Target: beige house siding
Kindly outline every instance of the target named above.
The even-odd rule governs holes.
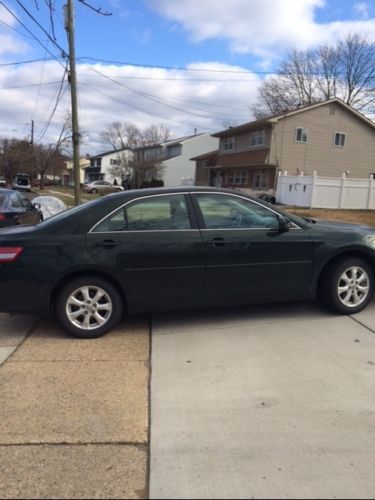
[[[261,146],[250,146],[250,140],[251,134],[254,130],[243,132],[239,134],[233,134],[234,140],[234,149],[229,151],[225,151],[224,148],[225,138],[220,138],[220,147],[219,145],[220,154],[229,154],[241,152],[257,150],[258,149],[269,148],[271,141],[271,128],[269,127],[265,129],[265,144]],[[227,136],[230,137],[230,135]]]
[[[274,140],[271,144],[270,163],[276,163],[281,171],[286,171],[291,175],[302,172],[306,175],[310,175],[316,170],[320,176],[340,176],[344,171],[349,171],[351,177],[368,178],[371,173],[375,173],[375,130],[338,104],[332,103],[311,109],[278,120],[274,127]],[[308,143],[296,143],[295,136],[297,127],[308,128]],[[341,148],[333,146],[335,131],[346,134],[345,146]]]

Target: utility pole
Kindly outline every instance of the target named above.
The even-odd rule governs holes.
[[[31,123],[31,136],[30,145],[33,150],[34,142],[34,120],[32,120]]]
[[[78,118],[77,85],[76,75],[75,52],[74,21],[74,9],[73,0],[66,0],[69,2],[64,6],[65,22],[65,28],[68,34],[69,50],[69,80],[71,91],[71,102],[72,124],[73,159],[74,190],[75,198],[75,205],[79,205],[81,202],[80,177],[80,138]]]

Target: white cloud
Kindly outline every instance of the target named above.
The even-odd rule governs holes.
[[[353,9],[355,13],[359,15],[360,17],[364,19],[368,19],[369,17],[369,9],[370,7],[368,3],[364,2],[358,2],[353,5]]]
[[[131,122],[143,128],[153,124],[162,123],[171,130],[174,137],[192,134],[196,128],[198,132],[214,132],[224,128],[229,124],[248,122],[252,118],[249,108],[254,102],[259,81],[258,76],[239,67],[216,62],[190,64],[186,71],[128,66],[78,65],[79,97],[79,115],[81,128],[87,135],[81,150],[83,154],[99,152],[109,146],[101,143],[99,133],[107,128],[112,121]],[[43,63],[36,63],[15,67],[0,68],[0,137],[23,137],[29,134],[31,119],[35,120],[35,141],[38,139],[54,106],[63,70],[59,64],[49,60],[45,65],[42,86],[39,93],[38,85],[42,71]],[[64,112],[70,108],[69,93],[67,91],[43,140],[48,143],[53,141],[58,134]],[[119,85],[97,73],[103,73],[108,77],[119,82]],[[9,88],[16,86],[29,85],[35,83],[35,87]]]
[[[266,58],[271,58],[279,55],[281,50],[292,47],[306,49],[327,41],[331,41],[333,37],[345,35],[350,31],[360,30],[364,33],[373,36],[375,20],[351,21],[328,23],[318,23],[315,18],[318,9],[328,8],[328,3],[324,0],[232,0],[226,3],[215,0],[202,0],[198,2],[189,0],[146,0],[148,5],[169,20],[182,26],[189,35],[192,41],[197,42],[212,39],[223,39],[228,41],[232,50],[239,53],[251,53]],[[365,2],[357,2],[357,9],[363,14],[367,11]]]

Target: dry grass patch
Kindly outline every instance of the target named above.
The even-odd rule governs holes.
[[[287,211],[293,214],[303,217],[310,217],[318,219],[323,219],[369,225],[370,226],[375,226],[375,210],[350,210],[328,209],[314,209],[291,207],[286,207]]]

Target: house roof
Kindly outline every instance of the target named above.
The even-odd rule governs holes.
[[[130,148],[122,148],[118,149],[115,149],[105,152],[95,155],[89,157],[88,159],[91,160],[89,159],[101,158],[105,156],[110,155],[121,152],[125,151],[129,151],[132,149]]]
[[[192,158],[190,158],[190,160],[195,161],[203,160],[214,156],[217,156],[219,152],[219,150],[214,150],[209,152],[208,152]]]
[[[278,115],[274,115],[258,120],[253,121],[234,127],[212,134],[215,137],[222,137],[229,136],[247,131],[255,130],[278,122],[278,121],[293,115],[298,114],[320,107],[334,103],[339,105],[345,109],[357,118],[361,120],[371,127],[375,129],[375,123],[364,115],[338,98],[334,98],[329,100],[324,101],[283,113]]]

